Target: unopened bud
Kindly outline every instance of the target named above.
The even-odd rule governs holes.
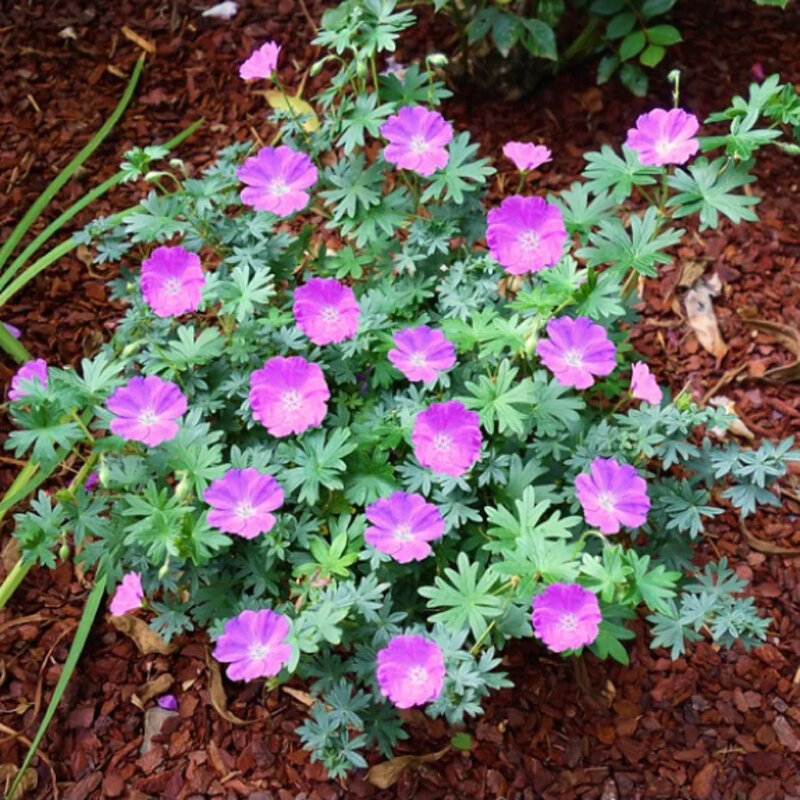
[[[61,561],[65,561],[69,559],[70,555],[70,547],[65,543],[60,546],[58,553],[58,557]]]
[[[181,476],[179,482],[176,486],[174,492],[177,499],[182,500],[188,495],[191,489],[192,483],[188,473],[182,471],[176,472],[176,476]]]
[[[442,53],[434,53],[427,55],[426,60],[431,66],[438,67],[445,67],[448,63],[448,59],[446,55]]]

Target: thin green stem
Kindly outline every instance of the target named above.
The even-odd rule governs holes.
[[[0,587],[0,609],[4,608],[7,603],[22,582],[32,566],[32,563],[24,563],[22,558],[20,557],[8,574]]]
[[[137,61],[123,95],[111,115],[91,139],[46,188],[31,206],[0,249],[0,269],[4,265],[17,245],[31,226],[42,213],[50,201],[100,145],[111,131],[126,109],[133,95],[144,65],[144,53]]]
[[[287,94],[283,85],[280,81],[276,79],[275,83],[278,87],[285,102],[288,110],[293,121],[300,131],[305,143],[309,155],[316,160],[312,154],[312,150],[311,141],[305,128],[299,121],[292,102],[290,98]]]

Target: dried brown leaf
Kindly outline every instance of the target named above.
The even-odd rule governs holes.
[[[681,262],[681,269],[678,281],[679,286],[688,288],[694,286],[703,275],[709,260],[701,259],[686,259]]]
[[[800,554],[800,548],[793,548],[777,545],[769,541],[761,539],[750,532],[743,520],[739,519],[739,524],[748,546],[757,551],[762,553],[774,555],[796,555]]]
[[[142,654],[155,654],[169,655],[177,649],[177,645],[165,642],[161,636],[149,627],[145,621],[129,614],[118,616],[109,616],[110,623],[119,631],[132,639]]]
[[[38,786],[38,775],[35,769],[31,768],[26,769],[21,781],[13,795],[9,795],[9,790],[18,772],[18,767],[13,764],[0,764],[0,784],[3,788],[3,797],[7,800],[25,800]]]
[[[713,429],[718,438],[722,440],[727,439],[727,435],[730,434],[752,441],[755,439],[755,435],[737,415],[734,401],[725,395],[718,395],[708,399],[708,404],[717,407],[722,408],[730,415],[735,418],[729,424],[727,429],[722,431],[717,432],[717,428]]]
[[[149,53],[154,54],[156,51],[156,46],[150,41],[141,36],[124,24],[120,30],[123,35],[139,47]]]
[[[373,766],[367,771],[366,778],[373,785],[381,789],[387,789],[395,784],[404,770],[410,767],[418,767],[422,765],[438,761],[451,749],[449,745],[434,753],[423,755],[414,755],[400,756]]]
[[[309,693],[304,691],[295,689],[287,686],[281,686],[282,691],[306,706],[310,707],[318,700]]]
[[[174,682],[174,679],[170,674],[164,673],[138,687],[131,700],[138,707],[143,710],[146,703],[156,697],[160,696],[168,691]]]
[[[701,284],[688,292],[684,300],[688,323],[703,348],[720,360],[727,352],[728,348],[722,338],[712,304],[712,293],[708,287]]]
[[[763,333],[773,336],[798,359],[793,362],[784,366],[765,371],[762,376],[764,380],[781,383],[786,383],[800,380],[800,333],[797,329],[771,320],[755,319],[743,319],[745,324]]]
[[[258,719],[250,720],[243,720],[228,710],[228,700],[224,690],[221,671],[218,663],[207,652],[207,663],[210,675],[209,684],[209,695],[212,706],[217,713],[224,719],[232,724],[239,726],[246,726],[262,721]]]

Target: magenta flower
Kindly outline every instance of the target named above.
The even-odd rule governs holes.
[[[607,376],[616,368],[615,347],[608,337],[605,328],[585,317],[560,317],[549,320],[547,324],[548,339],[541,339],[537,344],[537,352],[543,362],[554,374],[556,379],[560,384],[581,389],[586,389],[594,384],[594,376]]]
[[[164,694],[156,700],[158,706],[165,710],[174,711],[178,711],[178,701],[174,694]]]
[[[430,111],[421,106],[402,108],[384,122],[380,129],[382,135],[389,143],[384,150],[384,159],[400,168],[413,171],[423,176],[428,176],[447,165],[450,156],[445,146],[453,139],[453,128],[438,112]]]
[[[385,696],[398,708],[405,709],[435,700],[441,692],[445,675],[445,668],[443,655],[437,644],[422,636],[416,635],[399,635],[391,639],[387,646],[377,653],[377,664],[376,675],[381,693]]]
[[[8,396],[10,401],[19,401],[31,393],[22,387],[23,382],[37,383],[46,388],[48,381],[48,367],[45,359],[37,359],[28,362],[18,369],[11,380]]]
[[[21,335],[21,331],[15,326],[9,323],[3,323],[4,326],[14,339],[20,339]]]
[[[590,525],[597,526],[603,534],[617,534],[623,525],[630,528],[637,528],[645,523],[650,506],[646,481],[638,475],[633,466],[619,463],[615,460],[597,457],[590,464],[590,472],[578,475],[575,480],[576,494],[582,506],[586,522]]]
[[[412,441],[415,454],[420,464],[437,472],[459,477],[467,472],[479,458],[482,440],[480,429],[480,418],[476,412],[467,410],[458,400],[439,403],[434,403],[417,415],[412,434]]]
[[[115,416],[111,421],[109,426],[111,431],[129,441],[137,441],[153,447],[171,439],[178,433],[179,427],[176,420],[187,411],[187,399],[175,383],[164,380],[157,376],[133,377],[126,385],[117,388],[107,401],[106,406]]]
[[[283,218],[303,209],[309,201],[309,194],[306,190],[316,183],[318,176],[317,170],[307,155],[293,150],[289,146],[282,145],[276,148],[268,147],[261,148],[256,155],[247,159],[237,172],[239,179],[248,186],[241,193],[241,199],[243,203],[261,211],[268,211]]]
[[[268,609],[257,611],[245,610],[236,617],[229,619],[225,624],[223,633],[217,640],[213,655],[218,661],[228,663],[227,676],[232,680],[250,680],[277,675],[291,657],[291,646],[286,642],[290,629],[289,620],[284,616]]]
[[[499,208],[489,210],[486,237],[490,255],[504,267],[507,272],[516,275],[538,271],[556,264],[561,258],[567,235],[561,210],[557,206],[547,203],[543,198],[514,195],[504,199]]]
[[[359,322],[359,307],[352,289],[334,279],[315,277],[295,289],[293,311],[298,326],[314,344],[321,345],[340,342],[355,336]]]
[[[366,517],[372,525],[365,530],[364,539],[378,550],[391,556],[400,563],[405,563],[426,558],[433,551],[428,543],[443,536],[445,529],[445,522],[438,508],[425,500],[424,496],[397,491],[388,498],[380,499],[368,506],[365,511]]]
[[[281,46],[273,41],[268,41],[252,53],[241,65],[239,71],[240,78],[244,80],[253,80],[270,78],[277,68],[278,59],[281,51]]]
[[[277,356],[267,360],[262,368],[252,373],[249,401],[255,419],[262,423],[273,436],[279,437],[302,432],[321,423],[327,412],[327,400],[331,397],[321,367],[298,356],[288,357]]]
[[[548,147],[527,142],[510,141],[503,146],[503,154],[513,162],[519,171],[523,171],[532,170],[551,160],[552,154]]]
[[[645,165],[656,166],[671,164],[682,164],[689,160],[699,149],[699,140],[694,137],[700,127],[697,117],[680,109],[676,108],[671,110],[655,109],[638,117],[635,128],[629,129],[625,145],[636,152],[640,162]]]
[[[656,405],[661,403],[663,395],[654,375],[651,372],[648,366],[642,362],[637,362],[632,365],[631,383],[630,390],[634,398]]]
[[[532,621],[535,634],[554,652],[573,650],[592,643],[597,638],[602,617],[596,595],[578,584],[553,583],[533,599]]]
[[[428,382],[436,380],[440,372],[450,369],[456,362],[454,346],[441,331],[423,325],[415,328],[406,328],[395,333],[393,339],[396,347],[388,352],[388,357],[392,364],[410,381],[423,381]]]
[[[99,474],[97,471],[93,471],[88,475],[84,484],[84,488],[86,492],[94,492],[100,484]]]
[[[225,532],[239,535],[247,539],[251,539],[272,529],[276,522],[276,518],[271,512],[280,507],[284,500],[284,493],[273,476],[259,472],[255,467],[245,469],[230,469],[220,478],[213,481],[203,494],[204,501],[212,507],[207,516],[209,524]]]
[[[171,247],[162,246],[155,249],[149,258],[142,263],[141,278],[141,287],[144,298],[155,314],[160,317],[176,316],[196,310],[201,302],[205,278],[199,257],[180,246]]]
[[[123,576],[121,583],[117,587],[110,604],[110,613],[114,616],[120,616],[137,609],[141,607],[144,597],[140,574],[133,572],[129,572]]]

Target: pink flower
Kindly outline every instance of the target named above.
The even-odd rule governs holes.
[[[164,694],[156,700],[158,706],[163,709],[171,711],[178,711],[178,701],[174,694]]]
[[[567,317],[560,317],[549,320],[546,327],[549,339],[541,339],[537,344],[537,352],[543,362],[554,374],[556,379],[560,384],[581,389],[586,389],[594,384],[594,376],[607,376],[616,368],[615,347],[609,339],[605,328],[584,317],[571,318]]]
[[[225,532],[239,535],[247,539],[251,539],[272,529],[276,522],[276,518],[271,512],[280,507],[284,501],[284,493],[273,476],[259,472],[256,468],[230,469],[220,478],[213,481],[203,494],[204,501],[212,507],[207,516],[209,524]]]
[[[86,492],[94,492],[100,484],[99,475],[98,471],[93,471],[88,475],[84,484],[84,488]]]
[[[457,477],[466,473],[479,458],[482,440],[479,415],[475,412],[469,411],[458,400],[432,404],[417,415],[412,434],[414,452],[420,464],[437,472]]]
[[[37,359],[28,362],[18,369],[12,378],[8,395],[10,401],[20,401],[31,393],[23,387],[23,382],[34,383],[40,384],[43,388],[47,386],[48,380],[48,367],[45,359]]]
[[[273,436],[279,437],[302,432],[321,423],[327,412],[327,403],[330,393],[321,369],[317,364],[311,363],[298,356],[288,357],[276,356],[266,361],[263,367],[251,373],[251,386],[249,401],[255,419],[262,423]]]
[[[115,416],[111,421],[109,426],[111,431],[127,440],[141,442],[149,446],[155,446],[171,439],[178,433],[179,427],[176,420],[187,411],[187,399],[175,383],[161,379],[157,376],[133,377],[125,386],[118,387],[108,399],[106,406]]]
[[[307,155],[293,150],[289,146],[282,145],[278,147],[264,147],[254,156],[247,159],[237,172],[237,177],[248,186],[241,193],[241,199],[243,203],[261,211],[268,211],[278,216],[288,216],[303,209],[309,201],[309,194],[306,190],[316,183],[318,176],[317,170]]]
[[[699,150],[699,141],[694,136],[699,128],[698,117],[676,108],[668,111],[663,109],[655,109],[638,117],[635,128],[629,129],[625,145],[636,151],[640,162],[645,165],[656,166],[671,164],[683,164]]]
[[[535,634],[554,652],[573,650],[592,643],[597,638],[602,617],[597,598],[594,593],[577,584],[553,583],[533,599],[532,621]]]
[[[630,528],[637,528],[645,523],[650,506],[646,481],[638,475],[633,466],[619,463],[615,460],[597,457],[591,462],[590,473],[579,474],[575,479],[576,495],[583,509],[586,522],[597,527],[603,534],[617,534],[623,525]]]
[[[392,364],[410,381],[423,381],[428,382],[436,380],[440,373],[451,368],[456,362],[454,345],[440,331],[424,325],[414,328],[407,328],[394,333],[395,348],[388,352],[388,357]]]
[[[382,498],[368,506],[365,511],[366,517],[372,525],[365,530],[364,539],[378,550],[391,556],[400,563],[405,563],[426,558],[433,551],[428,543],[443,536],[445,529],[445,522],[438,508],[425,500],[424,496],[397,491],[388,498]]]
[[[446,146],[453,138],[453,128],[438,112],[430,111],[421,106],[402,108],[384,122],[380,129],[382,135],[389,143],[384,150],[384,159],[400,168],[413,171],[423,176],[429,176],[438,169],[442,169],[448,164],[449,156]]]
[[[314,344],[321,345],[340,342],[355,336],[359,322],[359,307],[352,289],[334,279],[315,277],[295,289],[293,311],[298,326]]]
[[[504,199],[499,208],[489,210],[486,237],[490,255],[504,267],[507,272],[516,275],[538,271],[556,264],[561,258],[567,235],[561,210],[557,206],[547,203],[543,198],[514,195]]]
[[[632,365],[631,383],[630,390],[634,398],[656,405],[661,403],[663,395],[654,375],[651,372],[648,366],[642,362],[637,362]]]
[[[205,278],[199,257],[180,246],[171,247],[163,246],[155,249],[149,258],[142,263],[141,286],[144,298],[155,314],[160,317],[176,316],[196,310],[201,302]]]
[[[552,154],[548,147],[527,142],[522,142],[510,141],[503,146],[503,154],[513,162],[519,171],[524,171],[532,170],[551,160]]]
[[[253,80],[270,78],[277,68],[278,60],[281,50],[281,46],[272,41],[268,41],[252,53],[241,65],[239,71],[240,78],[244,80]]]
[[[140,574],[133,572],[129,572],[123,576],[121,583],[117,587],[110,604],[110,611],[113,616],[120,616],[137,609],[141,607],[144,597]]]
[[[441,692],[445,675],[445,668],[443,655],[437,644],[422,636],[416,635],[399,635],[391,639],[387,646],[378,652],[376,675],[381,693],[385,696],[398,708],[405,709],[435,700]]]
[[[21,331],[15,326],[9,323],[2,323],[7,330],[12,336],[12,337],[16,339],[20,339],[21,335]]]
[[[232,680],[250,680],[277,675],[291,657],[291,647],[286,641],[290,631],[289,619],[269,609],[259,611],[245,610],[236,617],[229,619],[225,624],[223,633],[217,640],[213,655],[220,662],[228,663],[227,676]]]

